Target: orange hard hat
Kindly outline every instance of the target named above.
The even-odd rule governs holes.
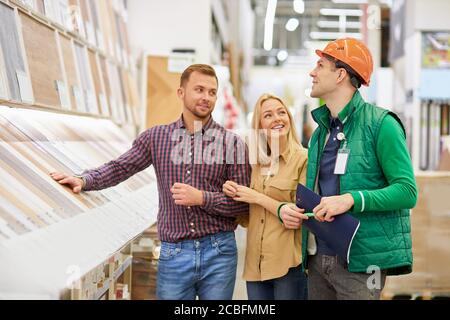
[[[360,76],[363,81],[363,85],[369,86],[370,80],[373,70],[373,61],[371,53],[365,44],[358,40],[353,38],[341,38],[343,39],[338,39],[329,43],[323,51],[317,49],[316,52],[321,58],[325,54],[343,62],[349,66]]]

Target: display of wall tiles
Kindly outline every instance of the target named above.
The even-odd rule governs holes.
[[[25,50],[27,55],[31,79],[36,103],[46,106],[60,108],[61,104],[60,97],[57,88],[57,81],[64,82],[56,40],[56,35],[54,30],[23,13],[19,13],[21,21]]]
[[[4,66],[6,70],[6,75],[10,94],[10,98],[16,101],[22,101],[19,84],[17,76],[17,72],[26,73],[25,61],[22,52],[15,14],[14,10],[6,5],[0,2],[0,46],[3,52]]]

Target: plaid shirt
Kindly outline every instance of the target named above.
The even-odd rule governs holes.
[[[244,142],[236,135],[226,130],[211,118],[200,132],[191,134],[187,131],[182,117],[177,121],[168,125],[154,127],[143,132],[133,143],[132,148],[118,158],[98,168],[83,173],[86,182],[84,191],[105,189],[116,185],[153,164],[156,174],[159,194],[158,231],[161,240],[168,242],[177,242],[188,239],[196,239],[223,231],[234,231],[236,227],[235,216],[248,213],[248,204],[237,202],[229,198],[222,193],[222,186],[228,180],[234,181],[241,185],[249,186],[251,171],[248,159],[248,152]],[[204,202],[202,206],[185,207],[175,204],[170,188],[177,182],[190,185],[202,191]]]

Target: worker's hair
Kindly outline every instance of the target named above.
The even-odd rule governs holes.
[[[194,64],[185,69],[181,76],[180,81],[180,87],[184,87],[187,82],[188,82],[190,77],[193,72],[197,72],[206,75],[210,76],[215,77],[218,85],[218,79],[215,71],[211,66],[204,64]]]
[[[364,81],[363,80],[356,72],[356,71],[347,64],[329,55],[324,53],[323,56],[324,57],[335,64],[335,68],[338,69],[342,68],[346,70],[349,75],[350,81],[353,86],[357,89],[359,89]]]

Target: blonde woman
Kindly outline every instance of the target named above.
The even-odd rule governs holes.
[[[307,218],[303,211],[293,204],[282,205],[286,203],[295,203],[296,188],[298,183],[305,183],[307,162],[307,152],[299,143],[292,117],[284,102],[280,98],[270,94],[263,94],[259,99],[255,107],[252,125],[253,131],[252,137],[249,142],[250,156],[254,158],[251,182],[250,188],[239,185],[232,181],[227,181],[223,187],[224,193],[235,200],[251,204],[248,223],[247,244],[245,264],[243,277],[247,282],[247,292],[249,300],[284,300],[307,299],[307,278],[301,267],[301,222]]]

